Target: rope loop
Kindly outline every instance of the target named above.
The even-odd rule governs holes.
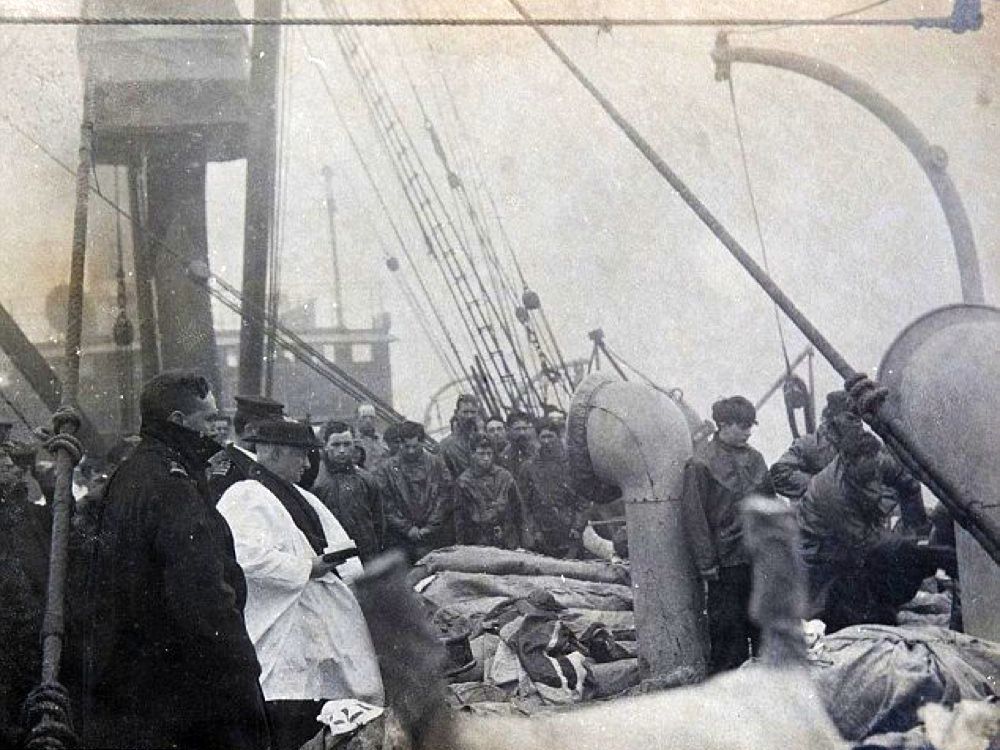
[[[29,693],[22,710],[25,725],[32,727],[26,738],[24,746],[27,750],[60,750],[79,746],[79,740],[73,728],[70,698],[65,688],[57,682],[43,682]]]
[[[80,414],[74,408],[67,406],[61,406],[52,414],[53,433],[57,434],[64,432],[75,433],[80,429],[82,422]]]
[[[44,445],[45,449],[51,453],[55,454],[59,449],[65,451],[70,457],[74,465],[80,462],[84,452],[82,444],[75,436],[65,433],[60,433],[50,438]]]

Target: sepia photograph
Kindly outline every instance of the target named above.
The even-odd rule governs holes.
[[[1000,750],[1000,4],[995,0],[0,0],[0,750],[792,750]]]

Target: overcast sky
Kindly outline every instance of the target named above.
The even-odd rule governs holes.
[[[680,389],[704,416],[716,397],[740,392],[755,400],[783,370],[774,317],[766,297],[529,29],[433,29],[361,30],[414,137],[436,170],[408,75],[469,182],[480,169],[532,287],[539,292],[565,352],[572,358],[589,355],[588,330],[602,326],[612,347],[659,383]],[[942,212],[918,163],[883,125],[847,98],[813,81],[772,69],[736,66],[733,73],[770,265],[776,280],[857,369],[872,371],[900,329],[926,310],[961,300],[954,253]],[[282,295],[288,303],[316,298],[326,322],[332,319],[330,258],[321,166],[334,168],[347,324],[364,327],[382,309],[393,317],[396,407],[419,419],[430,394],[447,379],[385,268],[381,242],[396,255],[393,239],[318,74],[325,71],[344,116],[381,183],[413,252],[423,256],[412,221],[328,28],[285,31],[288,56],[287,182],[282,253]],[[994,20],[997,4],[986,1],[984,30],[970,34],[902,29],[790,29],[733,37],[733,42],[793,51],[834,63],[883,92],[949,155],[949,171],[963,196],[979,249],[988,302],[998,300],[1000,207],[1000,43]],[[714,29],[614,29],[610,34],[584,28],[552,31],[562,46],[755,257],[760,257],[743,178],[727,89],[713,78]],[[74,180],[0,122],[2,171],[0,298],[33,337],[49,335],[43,304],[48,289],[68,278]],[[81,85],[73,30],[68,28],[0,28],[2,109],[71,165],[76,161]],[[852,7],[850,0],[797,2],[534,2],[527,4],[536,15],[830,15]],[[212,164],[209,174],[210,251],[214,272],[237,284],[241,275],[244,163]],[[505,1],[473,2],[351,2],[352,15],[511,15]],[[113,221],[107,208],[93,203],[89,283],[113,278]],[[773,460],[789,440],[779,399],[761,412],[758,445]],[[867,13],[866,18],[948,14],[951,2],[894,0]],[[5,2],[4,12],[77,12],[76,2]],[[819,392],[838,385],[831,368],[818,359]],[[318,2],[294,2],[295,15],[319,15]],[[792,355],[803,349],[802,335],[785,325]],[[462,123],[449,114],[443,80],[452,91]],[[457,318],[443,298],[438,302],[458,330]],[[111,171],[101,169],[102,188],[110,192]],[[437,272],[424,256],[426,277]]]

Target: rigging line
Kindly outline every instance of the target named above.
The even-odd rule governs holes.
[[[479,352],[478,342],[473,333],[471,324],[458,298],[457,293],[448,282],[447,274],[436,254],[436,250],[424,217],[411,192],[407,189],[408,181],[399,162],[399,153],[394,145],[390,142],[371,100],[371,94],[360,82],[358,73],[350,63],[350,57],[340,36],[336,35],[336,42],[354,77],[369,116],[382,146],[390,156],[389,161],[397,180],[403,186],[403,195],[418,226],[428,251],[434,260],[447,290],[455,304],[461,322],[469,338],[473,351]],[[473,386],[478,388],[482,398],[486,399],[487,393],[482,388],[478,379],[472,379]],[[462,358],[452,340],[451,342],[456,359],[461,366]],[[428,301],[435,313],[440,316],[432,297],[428,293]],[[415,261],[407,253],[407,258],[416,272],[417,267]]]
[[[283,345],[305,364],[320,374],[327,380],[351,395],[359,394],[363,398],[371,401],[382,413],[383,417],[392,421],[401,421],[405,418],[361,383],[335,365],[321,353],[279,322],[275,322],[275,328],[282,337]],[[229,309],[241,316],[253,319],[261,318],[266,326],[271,321],[264,310],[256,312],[246,307],[241,292],[218,275],[210,272],[204,280],[196,279],[186,272],[181,275],[191,283],[205,286],[209,294]],[[75,177],[75,170],[57,157],[24,130],[16,126],[6,114],[2,113],[0,117],[17,132],[36,146],[69,174]],[[155,244],[180,265],[185,266],[182,256],[161,238],[143,227],[142,231],[147,240]],[[90,184],[89,190],[121,216],[135,225],[133,215]],[[225,297],[223,291],[238,301],[234,302]],[[213,288],[206,281],[213,281],[220,289]]]
[[[271,230],[268,239],[269,271],[267,305],[272,320],[278,320],[281,304],[281,257],[286,226],[287,198],[287,186],[289,163],[287,152],[289,145],[288,121],[291,103],[291,90],[289,75],[290,50],[286,39],[281,38],[281,47],[279,80],[280,106],[277,119],[278,143],[276,170],[277,174],[276,197],[272,210]],[[264,396],[270,396],[272,392],[277,345],[273,325],[269,329],[265,361]]]
[[[336,115],[347,137],[369,185],[373,190],[385,217],[389,224],[399,246],[408,263],[456,361],[451,366],[460,371],[462,359],[446,322],[439,311],[418,267],[394,219],[383,194],[350,128],[333,92],[324,70],[317,63],[315,67]],[[318,59],[314,57],[304,32],[300,29],[300,37],[309,58],[318,63]]]
[[[468,141],[467,130],[464,125],[446,77],[437,61],[436,51],[429,39],[425,39],[426,46],[430,53],[430,59],[423,54],[423,45],[417,44],[418,53],[426,66],[435,72],[443,84],[455,122],[459,124],[457,136],[452,136],[457,143],[458,147],[450,145],[448,137],[439,138],[438,133],[424,108],[408,71],[404,64],[404,71],[424,116],[426,125],[440,160],[448,175],[454,198],[457,205],[456,193],[460,192],[465,200],[470,218],[475,226],[476,220],[466,181],[459,178],[463,160],[470,163],[474,162],[473,153]],[[430,87],[431,99],[438,113],[441,122],[446,122],[445,109],[438,98],[435,87]],[[475,211],[482,216],[486,215],[481,195],[476,191]],[[488,230],[485,234],[489,248],[495,254],[492,239]],[[497,267],[505,286],[509,286],[505,274]],[[464,229],[465,223],[461,210],[455,206]],[[402,56],[395,41],[395,36],[391,36],[397,55]],[[505,315],[504,320],[507,326],[511,327],[509,316]],[[492,260],[496,266],[496,259],[489,256],[483,248],[488,260]],[[439,132],[447,137],[447,128]],[[405,5],[411,8],[410,0],[406,0]],[[512,301],[516,299],[516,295],[510,294]],[[451,168],[450,163],[457,165],[456,169]],[[416,32],[411,29],[411,35],[416,36]],[[464,149],[466,153],[464,157],[460,152]],[[473,179],[473,190],[477,187]],[[464,241],[469,242],[467,235]],[[502,313],[506,309],[501,307]]]
[[[730,75],[727,79],[729,96],[733,114],[745,183],[761,253],[764,268],[769,275],[771,274],[757,203],[753,188],[745,142],[737,105],[733,80],[734,76]],[[792,369],[779,309],[776,303],[772,303],[773,311],[782,355],[784,360],[787,376],[791,377]]]
[[[408,189],[409,182],[399,161],[402,157],[403,150],[397,151],[395,144],[389,142],[388,134],[384,130],[385,126],[380,120],[374,104],[373,95],[360,81],[360,75],[350,61],[350,55],[340,34],[335,34],[335,40],[354,78],[380,141],[383,147],[390,156],[389,160],[398,181],[403,186],[403,194],[418,225],[430,255],[435,259],[437,267],[442,276],[443,281],[454,302],[473,349],[479,351],[478,342],[456,292],[448,282],[447,275],[436,255],[437,251],[431,236],[433,233],[427,225],[428,219],[422,212],[411,192],[412,186]],[[459,362],[463,361],[456,348],[456,356]]]
[[[418,298],[404,275],[400,273],[398,267],[394,270],[388,266],[391,275],[403,293],[405,299],[417,320],[433,351],[446,373],[453,377],[458,378],[458,371],[446,357],[436,337],[433,335],[429,320]],[[363,215],[365,222],[369,229],[374,235],[385,260],[390,263],[394,258],[389,252],[382,237],[375,228],[369,216],[365,213]]]
[[[485,314],[479,307],[480,303],[473,297],[467,302],[477,307],[483,320],[484,326],[475,325],[490,355],[489,357],[481,357],[481,361],[488,360],[503,384],[509,398],[515,399],[517,391],[507,382],[515,378],[506,364],[503,352],[492,330],[491,314],[493,322],[498,320],[512,350],[516,363],[523,377],[529,377],[523,364],[523,358],[511,333],[509,324],[504,328],[503,317],[498,311],[489,291],[486,287],[467,246],[462,243],[460,235],[456,231],[452,218],[448,212],[427,169],[420,156],[414,149],[414,143],[408,142],[410,149],[420,166],[420,170],[444,214],[447,223],[472,269],[474,277],[479,287],[479,291],[488,306]],[[358,40],[353,42],[356,48],[360,48],[360,54],[368,58],[366,76],[374,81],[377,86],[380,82],[374,64],[370,59],[370,54]],[[452,254],[453,260],[448,262],[454,263],[462,278],[456,277],[456,283],[461,283],[464,279],[464,272],[451,244],[445,234],[441,239],[444,244],[443,252]],[[429,121],[429,116],[421,98],[414,85],[408,70],[405,71],[432,138],[436,137]],[[421,206],[429,213],[436,213],[437,209],[433,206]],[[394,110],[396,106],[386,94],[385,99]],[[397,47],[398,57],[402,56]],[[397,120],[399,113],[394,111]],[[437,221],[436,215],[431,221]],[[463,218],[460,211],[459,219]],[[331,12],[328,6],[326,12]],[[404,150],[407,146],[401,145]],[[440,144],[434,144],[440,148]]]
[[[477,220],[475,209],[460,177],[451,167],[445,144],[438,135],[422,97],[417,89],[402,52],[394,36],[390,36],[391,43],[402,68],[407,82],[424,120],[424,126],[432,142],[433,147],[445,172],[458,218],[458,223],[461,233],[456,232],[456,237],[469,265],[475,270],[481,293],[491,307],[494,317],[504,334],[511,349],[529,398],[532,390],[531,375],[524,361],[524,354],[512,330],[510,319],[506,312],[493,270],[490,265],[491,260],[497,272],[503,273],[491,252],[492,242],[482,223]],[[490,292],[480,279],[470,248],[472,244],[468,235],[462,209],[459,204],[458,193],[464,198],[467,213],[481,251],[487,262],[487,273],[492,284],[496,300],[492,299]],[[456,155],[452,149],[452,158]]]
[[[542,17],[532,20],[504,17],[349,17],[345,18],[311,17],[270,18],[266,17],[156,16],[87,17],[67,15],[0,15],[0,25],[15,26],[302,26],[357,27],[565,27],[608,29],[616,27],[679,27],[772,27],[776,25],[787,27],[898,27],[954,29],[957,23],[951,16],[896,18],[892,19],[715,17],[684,18],[586,17]],[[960,20],[957,25],[964,31],[966,27]],[[981,27],[981,17],[976,27]]]
[[[558,363],[565,377],[565,381],[568,392],[572,392],[572,378],[567,364],[546,312],[544,304],[538,309],[543,325],[541,330],[548,338],[555,353],[554,361]]]
[[[370,95],[362,86],[377,126],[384,128],[386,137],[393,136],[398,149],[393,152],[412,174],[414,179],[405,178],[403,184],[411,191],[420,190],[420,214],[430,223],[430,232],[425,232],[425,236],[440,243],[441,253],[433,255],[446,279],[444,264],[450,264],[455,284],[460,290],[463,282],[466,288],[461,294],[468,297],[467,304],[476,332],[469,326],[469,333],[477,352],[485,363],[482,368],[492,367],[509,399],[513,400],[516,395],[509,382],[513,377],[490,321],[490,297],[486,295],[487,310],[483,310],[481,302],[476,299],[460,260],[446,230],[451,229],[451,236],[457,238],[453,220],[447,211],[435,184],[429,177],[427,167],[409,134],[404,127],[395,103],[389,95],[368,50],[362,43],[357,33],[347,29],[333,31],[348,64],[360,79],[379,89],[376,93]],[[474,263],[472,269],[473,277],[482,289],[484,284]],[[488,357],[483,357],[476,338],[476,334],[487,349]],[[344,40],[350,35],[351,50],[346,49]],[[459,293],[449,284],[449,290],[454,297]],[[479,325],[476,316],[477,311],[484,325]],[[323,6],[329,10],[329,5],[324,1]],[[387,122],[379,121],[380,114]],[[360,71],[361,63],[366,67]]]
[[[839,19],[866,12],[875,8],[886,4],[894,0],[876,0],[863,6],[831,15],[826,18],[827,21]],[[770,27],[756,28],[745,31],[739,30],[734,30],[733,33],[739,34],[747,36],[774,32],[790,28],[788,24],[783,24]]]
[[[10,410],[18,419],[30,432],[34,433],[35,428],[20,409],[9,397],[3,387],[0,387],[0,398]]]
[[[447,210],[427,167],[407,132],[403,128],[402,133],[406,136],[406,146],[415,159],[419,168],[419,172],[423,177],[443,215],[449,228],[470,265],[474,276],[487,303],[492,303],[469,252],[468,247],[462,243],[451,216]],[[376,68],[368,50],[361,44],[360,37],[354,42],[359,50],[367,59],[366,61],[373,80],[378,80]],[[402,120],[393,102],[386,91],[383,98],[392,109],[392,115],[401,126]],[[427,115],[419,96],[414,87],[413,91],[426,122]],[[454,253],[454,249],[443,235],[442,241],[446,243],[446,249]],[[436,214],[438,210],[431,205],[430,209],[435,211],[434,221],[441,223]],[[483,322],[489,322],[489,318],[485,318]],[[378,83],[384,87],[379,79]],[[456,263],[459,257],[456,255]],[[458,263],[459,269],[462,264]],[[328,4],[324,2],[324,7]]]
[[[636,375],[648,385],[655,390],[669,396],[673,399],[672,390],[659,385],[648,376],[624,359],[616,350],[612,350],[605,342],[604,345],[605,352],[613,357],[620,363]]]

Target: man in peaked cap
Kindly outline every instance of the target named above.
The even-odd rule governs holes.
[[[264,396],[250,395],[236,395],[234,399],[237,407],[233,420],[233,431],[237,440],[227,445],[210,460],[210,475],[209,484],[213,500],[217,502],[229,487],[241,480],[247,478],[249,469],[255,460],[254,448],[249,433],[250,425],[263,420],[281,419],[284,414],[284,404]]]
[[[13,427],[13,422],[8,420],[0,420],[0,443],[5,443],[9,441],[9,437]]]
[[[332,512],[314,495],[296,484],[309,465],[308,453],[321,445],[307,424],[285,420],[267,420],[253,426],[257,453],[247,478],[232,485],[219,501],[218,509],[232,528],[237,559],[247,578],[249,594],[245,613],[247,628],[262,666],[262,685],[276,748],[300,747],[322,729],[316,718],[325,700],[355,699],[381,705],[383,697],[380,673],[364,617],[348,583],[363,573],[354,544]],[[332,560],[327,553],[347,550],[347,557]]]

